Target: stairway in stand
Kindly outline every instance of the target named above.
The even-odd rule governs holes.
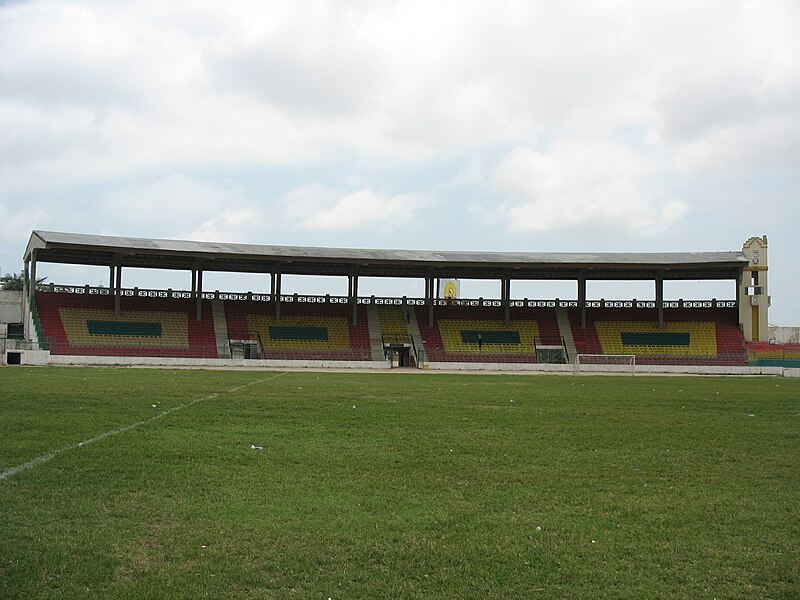
[[[216,343],[218,356],[223,358],[227,358],[231,356],[231,352],[228,334],[224,305],[223,301],[219,300],[212,300],[211,303],[213,318]]]
[[[425,351],[422,336],[419,329],[415,311],[409,308],[406,308],[406,312],[403,317],[407,319],[407,328],[410,335],[411,335],[416,346],[416,350],[418,355],[417,358],[419,364],[419,355],[425,356]]]
[[[367,311],[367,318],[368,322],[371,357],[371,361],[386,361],[382,343],[382,334],[380,326],[377,306],[371,304],[366,307]]]
[[[556,314],[559,330],[564,342],[568,356],[568,362],[574,363],[576,354],[576,347],[572,332],[568,315],[566,308],[562,307],[556,307]]]

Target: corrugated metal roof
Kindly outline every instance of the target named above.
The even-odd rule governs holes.
[[[443,251],[306,247],[153,239],[42,231],[33,231],[25,253],[27,260],[36,249],[38,261],[77,264],[121,265],[176,269],[189,268],[200,263],[205,270],[262,272],[274,269],[278,264],[283,273],[328,274],[343,274],[356,266],[361,274],[416,277],[431,269],[463,272],[462,277],[498,277],[498,270],[521,270],[525,273],[511,273],[512,278],[537,277],[534,272],[549,273],[560,270],[598,270],[606,272],[674,269],[694,276],[695,271],[707,271],[710,278],[729,278],[749,262],[741,251],[715,252],[621,253],[501,252]],[[644,273],[638,273],[633,279],[644,278]],[[575,276],[564,272],[563,278]]]

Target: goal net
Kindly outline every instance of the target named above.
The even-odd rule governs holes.
[[[574,373],[577,374],[589,372],[598,373],[613,373],[635,375],[635,355],[590,354],[578,354],[575,359],[574,366]]]

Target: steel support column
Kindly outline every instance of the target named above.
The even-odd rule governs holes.
[[[501,302],[504,312],[504,320],[505,326],[510,326],[510,278],[506,275],[501,281]]]
[[[586,329],[586,275],[583,271],[579,273],[578,286],[578,304],[580,311],[580,318],[581,328]]]
[[[280,271],[278,271],[273,274],[275,284],[274,288],[275,310],[275,318],[277,322],[280,322],[281,316],[281,287],[282,279]]]
[[[663,330],[664,324],[664,313],[663,290],[663,276],[659,275],[655,281],[655,300],[658,316],[658,328]]]
[[[352,305],[352,324],[357,325],[358,295],[358,275],[356,271],[353,271],[349,276],[349,300]]]
[[[433,275],[426,276],[426,301],[428,308],[428,326],[432,327],[434,324],[434,288],[435,290]]]
[[[196,321],[200,321],[202,318],[202,310],[203,288],[203,271],[198,268],[196,272],[196,288],[195,292],[196,298]]]
[[[120,316],[122,276],[122,269],[121,265],[117,265],[116,268],[115,286],[114,293],[114,313],[116,317]]]

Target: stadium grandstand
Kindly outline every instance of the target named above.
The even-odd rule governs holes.
[[[800,344],[771,344],[767,315],[767,239],[753,236],[739,251],[652,253],[551,253],[471,252],[294,247],[150,239],[33,231],[24,254],[24,290],[19,296],[19,324],[12,326],[19,339],[4,339],[3,361],[12,364],[163,364],[176,365],[392,367],[567,371],[582,357],[597,357],[594,363],[609,364],[630,359],[638,369],[693,372],[767,373],[800,366]],[[108,286],[37,284],[37,265],[43,263],[98,266],[108,269]],[[737,291],[735,299],[664,300],[665,280],[731,280]],[[125,288],[121,283],[126,267],[191,272],[190,290]],[[653,281],[653,300],[592,300],[586,298],[587,280]],[[359,295],[359,277],[405,278],[425,281],[423,297],[380,297]],[[285,294],[281,279],[287,275],[347,277],[348,295]],[[261,274],[269,281],[269,293],[204,290],[203,275],[210,272]],[[511,297],[511,281],[564,280],[577,282],[577,299]],[[499,281],[499,298],[460,298],[458,282],[464,279]]]

